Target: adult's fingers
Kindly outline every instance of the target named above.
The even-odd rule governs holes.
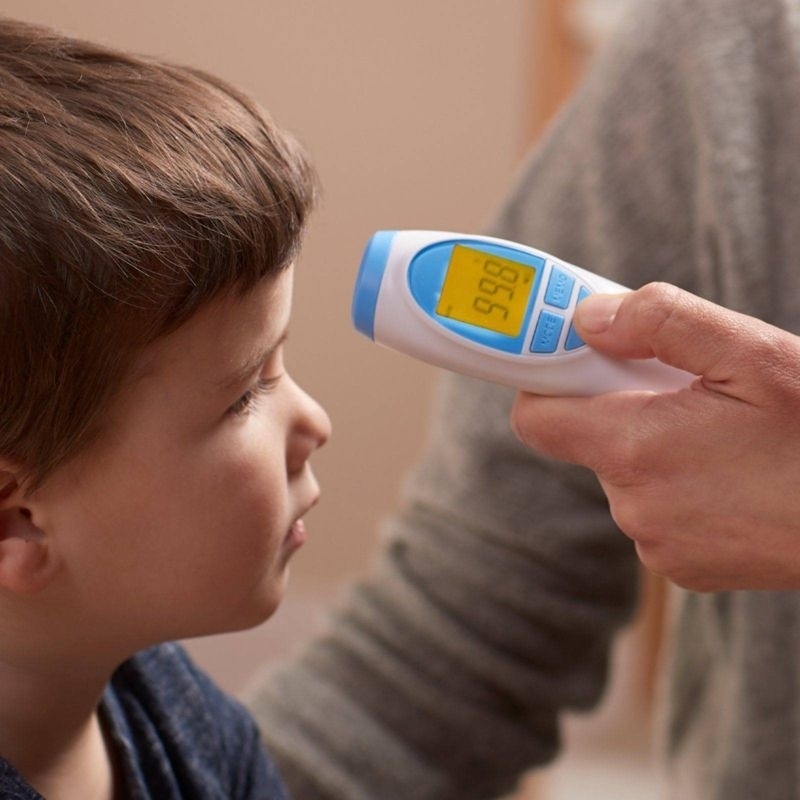
[[[629,454],[629,442],[639,441],[639,426],[644,420],[642,412],[655,396],[642,392],[620,392],[590,397],[548,397],[523,393],[518,394],[511,413],[512,426],[519,439],[534,450],[557,459],[583,465],[598,473],[606,473],[614,462],[623,463]]]

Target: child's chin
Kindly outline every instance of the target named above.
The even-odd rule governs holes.
[[[191,632],[184,632],[181,636],[172,638],[196,638],[245,631],[257,627],[269,619],[275,612],[281,603],[283,592],[283,586],[278,591],[273,590],[268,594],[254,599],[244,608],[240,606],[235,613],[228,614],[223,618],[211,619],[207,618]]]
[[[260,595],[254,598],[251,606],[242,615],[242,619],[236,622],[236,627],[228,629],[232,631],[237,630],[245,630],[259,626],[273,616],[283,599],[288,579],[288,569],[285,569],[281,580],[274,583]]]

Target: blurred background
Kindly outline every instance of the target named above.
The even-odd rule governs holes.
[[[324,186],[323,205],[314,217],[297,273],[294,316],[287,356],[293,376],[325,405],[334,422],[334,438],[314,459],[324,499],[306,520],[312,540],[294,560],[290,590],[277,616],[257,630],[189,642],[193,656],[227,689],[242,696],[258,671],[293,652],[319,628],[351,579],[367,567],[379,539],[380,520],[396,505],[404,476],[424,443],[435,370],[370,343],[352,330],[349,314],[350,295],[363,247],[370,234],[380,228],[423,228],[480,233],[507,191],[521,158],[574,87],[593,52],[634,0],[405,0],[401,4],[380,0],[235,0],[226,4],[209,0],[0,0],[4,15],[46,24],[76,35],[206,69],[240,86],[262,103],[281,125],[292,130],[311,152]],[[568,756],[521,787],[517,798],[542,800],[656,797],[656,783],[650,761],[649,719],[663,606],[661,587],[648,579],[644,612],[617,647],[615,678],[599,713],[567,723]]]

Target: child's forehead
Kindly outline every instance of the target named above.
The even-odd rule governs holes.
[[[259,282],[254,288],[244,293],[228,292],[209,301],[176,330],[155,341],[144,350],[134,369],[142,376],[163,377],[184,375],[198,382],[204,381],[210,390],[230,382],[230,378],[276,344],[285,333],[290,318],[293,274],[290,268]]]

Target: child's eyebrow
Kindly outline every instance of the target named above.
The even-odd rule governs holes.
[[[218,381],[216,385],[221,390],[229,390],[245,382],[245,380],[264,364],[282,344],[284,344],[288,337],[288,330],[284,330],[277,341],[257,353],[233,373]]]

